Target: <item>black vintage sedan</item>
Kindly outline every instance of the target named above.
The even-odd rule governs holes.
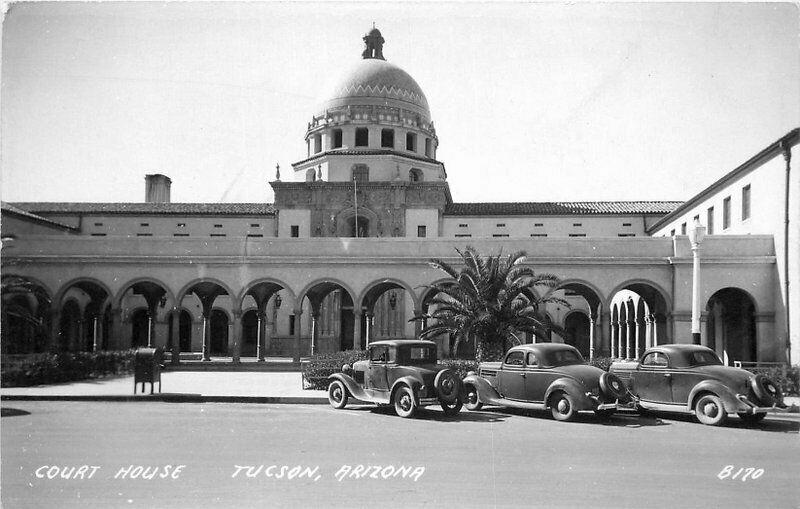
[[[623,361],[612,363],[610,370],[624,381],[635,398],[635,405],[641,410],[693,413],[701,423],[709,425],[720,425],[725,422],[729,414],[736,414],[747,423],[756,423],[764,418],[768,410],[781,410],[786,409],[780,389],[775,383],[762,375],[756,375],[745,370],[724,365],[714,351],[704,346],[688,344],[669,344],[647,349],[639,361]]]
[[[516,345],[507,352],[502,362],[486,362],[480,364],[478,373],[469,373],[463,382],[464,392],[464,405],[470,410],[479,410],[483,404],[528,409],[550,409],[554,418],[563,421],[573,420],[581,410],[593,411],[600,416],[608,416],[616,410],[619,404],[627,402],[630,396],[619,378],[596,367],[587,365],[578,350],[570,345],[551,343]]]

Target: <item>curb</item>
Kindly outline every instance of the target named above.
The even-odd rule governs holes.
[[[8,395],[0,397],[0,402],[7,401],[93,401],[116,402],[152,402],[189,403],[247,403],[270,404],[329,404],[328,399],[324,397],[304,396],[287,397],[277,396],[206,396],[199,394],[178,394],[162,393],[150,395],[19,395]]]

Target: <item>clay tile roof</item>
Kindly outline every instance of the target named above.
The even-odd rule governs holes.
[[[546,215],[604,215],[627,214],[668,214],[684,202],[676,201],[610,201],[608,202],[489,202],[455,203],[449,204],[444,211],[444,215],[461,216],[467,215],[482,216]]]
[[[12,205],[28,212],[40,214],[135,214],[154,215],[158,214],[183,215],[274,215],[274,208],[272,204],[262,203],[98,203],[84,202],[80,203],[58,202],[20,202]]]
[[[47,224],[68,230],[78,231],[78,229],[40,216],[27,211],[5,202],[1,202],[0,209],[2,210],[2,214],[10,214],[20,216],[38,222]]]

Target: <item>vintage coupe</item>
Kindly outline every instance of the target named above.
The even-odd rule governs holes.
[[[722,425],[730,414],[736,414],[746,423],[757,423],[764,418],[769,409],[786,409],[780,389],[775,383],[762,375],[755,375],[745,370],[724,365],[714,351],[704,346],[688,344],[671,344],[657,346],[646,350],[639,361],[620,361],[611,364],[610,371],[622,379],[634,396],[634,404],[640,411],[693,412],[701,423],[709,425]]]
[[[363,401],[377,403],[381,405],[393,405],[397,414],[402,417],[412,417],[420,406],[439,404],[447,415],[457,414],[463,406],[460,397],[461,386],[460,379],[453,371],[437,365],[437,351],[435,342],[420,340],[387,340],[372,342],[368,348],[368,359],[355,362],[352,367],[344,364],[342,373],[331,374],[328,392],[329,403],[335,408],[340,409],[345,407],[350,397]]]
[[[579,411],[591,410],[604,418],[613,414],[619,405],[628,402],[629,395],[622,381],[616,376],[596,367],[587,365],[578,350],[566,344],[548,343],[516,345],[507,352],[502,362],[486,362],[480,364],[478,373],[470,373],[464,380],[464,405],[470,410],[478,410],[485,404],[527,409],[550,409],[554,418],[561,421],[573,420]]]

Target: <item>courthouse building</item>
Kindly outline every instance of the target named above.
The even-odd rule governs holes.
[[[542,316],[563,328],[563,335],[552,334],[551,340],[572,343],[587,356],[633,357],[652,344],[692,341],[691,327],[693,255],[688,235],[696,218],[708,229],[700,247],[701,342],[715,349],[728,363],[798,360],[800,282],[800,173],[789,173],[798,142],[796,128],[733,170],[720,168],[720,178],[686,202],[544,202],[468,203],[453,201],[447,179],[459,179],[457,167],[449,175],[436,153],[440,140],[446,144],[447,134],[437,132],[425,94],[410,74],[384,59],[382,35],[375,28],[364,36],[365,50],[311,114],[305,137],[307,152],[289,168],[274,169],[274,203],[171,203],[171,180],[163,174],[146,175],[143,203],[4,203],[2,210],[2,275],[6,289],[25,281],[33,293],[7,291],[3,296],[3,353],[24,353],[54,350],[124,349],[146,344],[174,347],[210,358],[293,356],[363,347],[371,340],[415,337],[422,326],[408,319],[427,307],[432,296],[425,286],[443,276],[426,263],[434,257],[458,261],[455,249],[472,245],[485,254],[525,250],[534,270],[554,273],[564,281],[555,291],[571,305],[548,305]],[[21,308],[42,319],[42,328],[8,311]],[[438,338],[442,355],[450,355],[448,338]]]

